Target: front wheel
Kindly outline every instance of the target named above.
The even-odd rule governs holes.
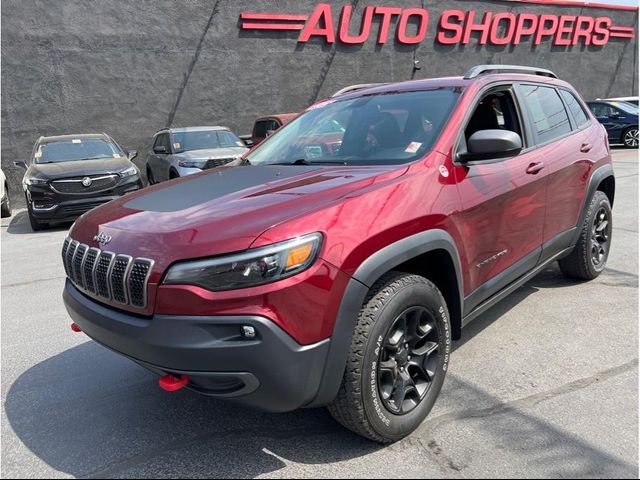
[[[622,139],[624,144],[626,148],[638,148],[639,144],[639,134],[638,127],[633,127],[624,131]]]
[[[12,210],[8,189],[6,185],[5,186],[5,196],[2,200],[2,201],[0,209],[0,213],[2,218],[10,217],[12,214]]]
[[[33,231],[39,231],[44,229],[48,224],[38,221],[33,215],[30,204],[28,199],[25,194],[25,196],[27,204],[27,211],[30,224],[31,227]]]
[[[378,280],[369,293],[358,318],[342,383],[337,397],[328,407],[331,414],[338,422],[355,433],[377,442],[388,443],[402,439],[416,429],[430,412],[440,392],[449,362],[451,339],[448,309],[443,296],[432,282],[420,276],[392,271]]]
[[[147,163],[146,170],[148,185],[154,185],[156,182],[151,168]]]

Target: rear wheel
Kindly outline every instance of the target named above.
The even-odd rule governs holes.
[[[612,215],[610,202],[606,194],[600,191],[596,191],[590,202],[578,241],[573,251],[566,257],[559,261],[560,268],[564,275],[570,278],[586,280],[591,280],[595,278],[604,270],[610,249],[612,232]]]
[[[638,148],[639,144],[639,134],[638,127],[631,127],[624,131],[622,138],[624,145],[628,148]]]
[[[380,279],[372,288],[359,315],[341,387],[336,398],[328,408],[335,419],[345,427],[362,436],[381,443],[389,443],[402,439],[418,427],[427,416],[440,392],[448,365],[451,341],[449,318],[445,300],[434,284],[420,276],[396,272],[391,272]]]

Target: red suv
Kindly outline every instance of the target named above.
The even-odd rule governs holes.
[[[220,168],[148,188],[91,211],[75,222],[61,252],[68,277],[63,297],[75,329],[161,375],[160,385],[167,390],[188,389],[271,411],[285,412],[302,407],[327,406],[340,424],[379,443],[395,441],[414,431],[430,411],[441,389],[450,357],[452,340],[459,339],[463,327],[555,260],[568,277],[591,280],[603,271],[610,247],[615,183],[606,133],[572,87],[541,68],[479,65],[462,77],[409,81],[362,90],[316,104],[245,156],[242,166]]]

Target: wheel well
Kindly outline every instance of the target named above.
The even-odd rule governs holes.
[[[448,252],[442,249],[437,249],[415,257],[392,269],[422,276],[433,282],[444,296],[449,311],[452,331],[452,337],[455,341],[460,338],[461,331],[462,309],[460,291],[453,260]]]
[[[615,194],[615,176],[609,176],[601,181],[597,188],[598,191],[601,191],[606,194],[610,202],[611,206],[613,206]]]
[[[169,177],[172,178],[178,178],[179,176],[179,174],[175,168],[171,167],[170,171],[169,172]]]

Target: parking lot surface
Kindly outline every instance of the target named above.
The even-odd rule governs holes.
[[[615,150],[614,163],[617,179],[613,244],[606,271],[597,280],[584,284],[564,280],[555,264],[470,325],[455,346],[447,379],[435,408],[419,430],[401,442],[383,448],[340,428],[324,409],[302,410],[288,414],[266,414],[183,391],[171,395],[159,389],[156,376],[72,331],[61,297],[64,275],[59,252],[69,225],[38,233],[31,232],[24,209],[2,221],[1,247],[2,447],[2,477],[381,477],[587,477],[638,478],[638,152]]]

